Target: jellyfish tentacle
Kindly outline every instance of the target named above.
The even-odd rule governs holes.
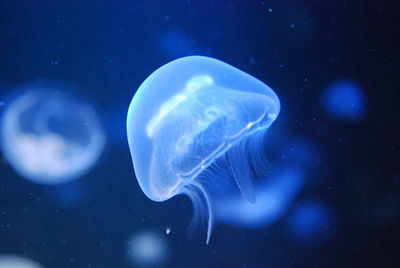
[[[248,161],[247,161],[243,152],[244,148],[243,142],[240,142],[232,147],[227,153],[228,161],[229,161],[231,170],[234,178],[238,186],[243,197],[251,203],[254,204],[256,201],[254,190],[253,182],[250,174],[250,170]]]
[[[187,194],[192,201],[194,210],[194,215],[192,221],[192,227],[202,218],[203,214],[201,214],[204,210],[203,208],[204,204],[203,202],[205,201],[206,208],[208,212],[207,227],[207,235],[206,244],[209,244],[214,222],[214,217],[212,208],[211,199],[209,195],[205,189],[198,181],[193,181],[189,184],[194,187],[189,187],[185,190],[183,192]],[[201,193],[195,193],[199,191]],[[204,198],[204,201],[200,200]]]
[[[250,170],[253,178],[258,179],[266,178],[265,177],[269,169],[273,167],[267,162],[267,156],[265,150],[265,143],[264,139],[265,135],[265,132],[259,132],[254,134],[246,140],[248,149],[246,154],[246,158],[249,163]]]
[[[208,212],[208,218],[207,235],[206,244],[209,244],[210,239],[213,227],[214,221],[213,213],[212,209],[211,202],[210,198],[204,188],[199,184],[198,186],[201,191],[203,194],[206,201]]]
[[[202,199],[201,193],[199,189],[196,187],[190,184],[189,184],[183,188],[181,194],[183,194],[187,196],[191,201],[193,206],[193,213],[192,217],[191,222],[187,229],[188,234],[192,236],[194,233],[198,228],[200,223],[204,221],[204,212],[203,214],[205,202]]]

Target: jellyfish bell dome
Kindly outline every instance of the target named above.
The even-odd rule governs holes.
[[[12,254],[3,254],[1,255],[0,256],[0,268],[43,268],[43,266],[36,262],[26,257],[21,256]]]
[[[202,56],[190,56],[175,60],[159,68],[144,81],[135,94],[129,107],[127,119],[127,135],[136,176],[142,190],[153,201],[164,201],[175,195],[184,193],[197,200],[194,193],[198,190],[204,194],[210,213],[211,206],[207,186],[199,180],[201,176],[216,169],[225,170],[234,180],[244,198],[251,202],[255,202],[251,175],[247,164],[236,164],[244,161],[242,151],[246,151],[248,147],[260,147],[250,140],[247,145],[240,142],[257,132],[264,133],[278,116],[280,109],[279,99],[269,87],[257,79],[219,60]],[[224,168],[214,167],[221,157],[225,159],[220,163]],[[229,165],[229,172],[225,169]]]
[[[1,143],[4,156],[15,170],[25,178],[31,181],[43,184],[56,184],[70,181],[79,177],[89,170],[97,160],[104,146],[105,138],[103,131],[96,113],[92,106],[63,91],[56,90],[51,87],[27,85],[20,89],[20,94],[9,103],[5,109],[1,122]]]

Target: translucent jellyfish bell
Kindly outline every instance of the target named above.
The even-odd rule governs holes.
[[[278,97],[268,86],[255,78],[227,64],[212,58],[200,56],[191,56],[178,59],[159,68],[145,80],[136,93],[129,107],[127,119],[127,135],[137,179],[144,193],[153,201],[164,201],[178,194],[186,194],[192,199],[197,216],[208,210],[208,240],[210,235],[214,217],[213,202],[216,197],[239,190],[242,196],[252,203],[256,202],[252,179],[260,176],[265,165],[263,135],[279,114],[280,104]]]
[[[35,88],[29,87],[25,92],[9,104],[3,115],[1,125],[1,141],[3,152],[6,158],[19,174],[31,181],[44,184],[55,184],[73,180],[89,170],[97,160],[104,146],[105,137],[96,114],[92,106],[86,104],[63,92],[42,88]]]
[[[22,256],[7,254],[3,254],[5,255],[0,255],[0,268],[43,268],[43,266],[36,262],[32,260]]]

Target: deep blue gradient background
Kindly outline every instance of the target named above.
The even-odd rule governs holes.
[[[2,157],[0,165],[0,253],[14,253],[31,257],[47,267],[127,267],[126,240],[135,230],[152,229],[164,234],[168,225],[172,231],[166,238],[171,247],[171,255],[166,267],[394,267],[398,258],[400,202],[399,136],[399,50],[398,30],[400,26],[396,1],[323,1],[317,0],[291,1],[169,1],[159,0],[137,1],[0,1],[0,101],[21,83],[48,79],[64,82],[96,105],[106,130],[108,139],[107,147],[96,167],[86,176],[72,183],[56,186],[36,185],[20,178]],[[194,238],[187,237],[186,229],[192,214],[191,202],[186,197],[177,197],[163,203],[151,202],[141,191],[135,179],[125,132],[126,113],[130,100],[141,83],[150,73],[170,60],[193,53],[217,58],[241,69],[265,82],[276,91],[282,102],[282,113],[270,131],[275,147],[284,146],[287,139],[304,137],[316,143],[322,156],[312,162],[309,180],[292,209],[306,200],[323,200],[334,212],[330,223],[324,231],[328,238],[321,243],[302,242],[292,239],[286,223],[290,217],[286,216],[274,225],[256,231],[217,225],[210,245],[205,245],[205,228]],[[331,119],[322,109],[320,99],[324,89],[338,79],[353,79],[364,91],[367,99],[366,116],[358,122],[344,122]],[[271,155],[272,165],[280,158]],[[61,199],[54,198],[61,193]]]

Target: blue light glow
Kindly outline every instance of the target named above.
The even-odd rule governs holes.
[[[141,231],[131,236],[127,244],[127,248],[128,258],[129,262],[139,267],[158,267],[167,261],[169,257],[169,248],[167,242],[164,237],[157,233],[153,231]]]
[[[306,201],[308,202],[303,202],[297,205],[292,213],[291,217],[289,219],[289,230],[293,238],[299,241],[311,244],[317,242],[321,242],[327,239],[330,235],[332,231],[332,213],[329,207],[328,207],[323,203],[319,201]]]
[[[163,51],[169,55],[174,57],[178,57],[187,56],[194,53],[193,43],[192,43],[186,35],[182,32],[176,29],[169,29],[160,35],[160,44]]]
[[[328,114],[334,118],[340,119],[353,120],[359,120],[365,115],[366,111],[366,98],[364,93],[358,84],[351,81],[344,80],[333,83],[326,91],[322,97],[322,103],[325,110]]]

